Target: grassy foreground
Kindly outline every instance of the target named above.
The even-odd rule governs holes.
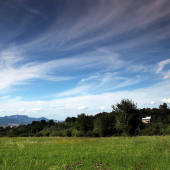
[[[33,137],[27,138],[0,138],[0,169],[9,170],[53,170],[57,169],[61,170],[88,169],[100,169],[129,170],[135,169],[136,170],[140,169],[147,170],[166,170],[170,169],[170,136],[154,136],[152,137],[121,137],[99,138],[70,138],[48,137],[37,138]]]

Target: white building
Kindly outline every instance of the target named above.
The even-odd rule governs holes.
[[[142,118],[142,122],[145,123],[150,123],[151,121],[151,116],[147,116],[149,117]]]

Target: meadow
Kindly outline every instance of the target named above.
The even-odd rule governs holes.
[[[108,170],[112,169],[117,170],[137,170],[141,169],[146,170],[166,170],[170,169],[170,136],[152,136],[148,137],[117,137],[99,138],[57,137],[18,137],[12,138],[4,137],[0,138],[0,169],[9,170],[75,170],[84,170],[99,169]]]

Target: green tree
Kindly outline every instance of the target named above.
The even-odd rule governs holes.
[[[116,128],[120,134],[127,135],[133,135],[140,122],[141,122],[138,115],[137,114],[137,103],[135,103],[131,100],[127,99],[122,99],[120,103],[116,103],[118,104],[112,106],[113,110],[114,115],[115,113],[116,123]]]
[[[102,137],[106,136],[110,136],[116,133],[115,126],[115,117],[113,113],[102,112],[104,113],[100,114],[101,115],[97,117],[94,122],[94,129],[98,131],[97,132],[100,134],[98,135]]]
[[[122,99],[121,102],[116,104],[117,105],[114,105],[110,106],[114,109],[112,110],[115,111],[117,113],[124,112],[128,113],[133,111],[136,110],[137,110],[137,103],[135,103],[131,100],[127,99]]]
[[[78,116],[75,123],[75,128],[78,130],[83,131],[81,132],[85,133],[89,130],[93,130],[93,116],[89,116],[84,114],[83,112],[82,114],[78,115]]]
[[[76,121],[76,117],[67,117],[65,120],[66,123],[74,123]]]
[[[159,108],[159,109],[163,110],[167,110],[168,108],[167,104],[165,103],[162,104],[164,105],[160,105]]]
[[[51,127],[52,126],[55,124],[52,118],[51,121],[50,119],[48,123]]]
[[[157,117],[159,117],[158,121],[159,119],[159,122],[165,123],[163,124],[167,124],[167,119],[168,111],[168,107],[166,103],[163,103],[163,104],[159,106],[158,115]]]

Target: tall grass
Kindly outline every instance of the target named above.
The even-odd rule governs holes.
[[[37,138],[33,137],[29,138],[0,138],[0,169],[9,170],[39,170],[37,169],[43,170],[68,169],[66,170],[83,169],[105,169],[128,170],[137,169],[150,170],[166,170],[170,169],[170,136],[155,136],[153,137],[121,137],[99,138],[70,138],[48,137]]]

